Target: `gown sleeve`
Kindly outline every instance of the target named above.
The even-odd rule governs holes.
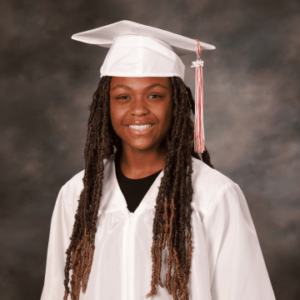
[[[208,249],[209,262],[211,273],[211,290],[212,300],[275,300],[274,294],[256,232],[245,197],[239,186],[233,182],[229,182],[221,189],[216,200],[204,216],[203,222]]]
[[[64,295],[65,288],[64,287],[64,271],[66,259],[66,251],[70,243],[70,238],[72,234],[73,226],[75,219],[74,213],[72,211],[70,195],[67,194],[67,189],[64,185],[60,190],[57,197],[51,221],[50,229],[50,233],[47,252],[46,268],[45,277],[41,300],[62,300]]]

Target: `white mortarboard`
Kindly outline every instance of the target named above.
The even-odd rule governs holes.
[[[130,21],[121,21],[109,25],[78,33],[73,35],[72,39],[86,43],[108,48],[110,48],[100,69],[100,76],[137,77],[168,77],[177,76],[184,80],[184,75],[185,67],[179,56],[187,55],[193,52],[200,54],[200,50],[214,50],[214,46],[164,30]],[[198,60],[192,64],[196,69],[196,91],[195,130],[195,151],[201,153],[204,149],[203,110],[202,68],[203,63],[197,54]],[[200,144],[197,143],[201,140]]]

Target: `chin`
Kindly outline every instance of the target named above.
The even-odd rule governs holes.
[[[140,142],[141,143],[136,142],[138,143],[127,143],[128,146],[135,150],[140,151],[145,151],[150,150],[154,148],[154,144],[150,143]]]
[[[139,151],[148,151],[152,149],[152,147],[142,146],[131,146],[132,149]]]

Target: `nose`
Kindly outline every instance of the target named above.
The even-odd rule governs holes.
[[[136,100],[132,101],[131,114],[132,115],[136,116],[140,116],[145,115],[149,113],[149,110],[146,105],[143,99],[134,99]]]

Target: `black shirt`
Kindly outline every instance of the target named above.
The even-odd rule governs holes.
[[[125,177],[121,170],[118,156],[117,155],[115,160],[116,170],[116,176],[121,190],[127,202],[127,205],[130,212],[134,212],[149,189],[159,174],[163,169],[149,176],[139,179],[132,179]]]

